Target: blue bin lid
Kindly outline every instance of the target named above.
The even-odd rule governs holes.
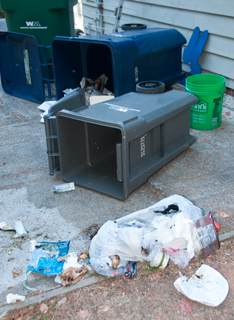
[[[33,36],[9,32],[0,32],[0,66],[2,86],[5,93],[21,98],[29,100],[37,103],[41,103],[45,100],[44,91],[44,86],[43,82],[40,58],[37,39]]]

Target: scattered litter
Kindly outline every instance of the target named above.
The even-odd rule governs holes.
[[[23,237],[27,235],[27,232],[24,227],[22,222],[19,220],[18,220],[14,223],[14,227],[7,225],[8,224],[4,221],[0,222],[0,229],[4,231],[14,231],[17,233],[13,236],[16,238],[19,237]]]
[[[216,231],[220,231],[220,224],[214,221],[214,224]]]
[[[211,212],[208,212],[210,213],[206,216],[199,219],[195,222],[196,232],[196,238],[194,242],[195,251],[196,255],[205,255],[205,257],[207,257],[212,254],[213,251],[220,248],[220,244],[217,233],[215,227],[213,218]]]
[[[226,298],[228,294],[229,290],[229,285],[226,279],[217,271],[211,267],[207,265],[203,264],[195,273],[193,276],[188,278],[180,273],[180,277],[174,283],[175,288],[190,299],[204,304],[210,306],[216,307],[220,305]]]
[[[6,303],[9,304],[14,303],[18,301],[23,301],[25,300],[25,296],[20,295],[16,294],[11,294],[11,293],[7,295],[6,298]]]
[[[17,233],[13,236],[16,238],[21,237],[23,237],[27,235],[27,232],[24,227],[22,222],[19,220],[17,220],[14,224],[14,228],[16,232]]]
[[[83,251],[85,252],[82,252],[79,256],[80,259],[87,260],[89,258],[89,254],[88,251]]]
[[[25,274],[24,275],[24,280],[23,284],[25,288],[31,291],[35,291],[39,290],[36,288],[32,288],[26,285],[28,284],[26,284],[28,280],[28,276],[31,272],[32,274],[32,271],[26,270]]]
[[[37,242],[36,240],[30,240],[30,244],[28,248],[30,252],[33,252],[36,246]]]
[[[95,80],[94,81],[88,78],[83,77],[80,83],[81,88],[83,89],[92,88],[100,92],[101,93],[103,93],[104,89],[108,79],[105,75],[106,74],[103,74]]]
[[[226,219],[224,218],[229,218],[230,216],[224,212],[223,211],[219,211],[219,212],[215,214],[220,217]]]
[[[70,88],[68,88],[64,90],[63,89],[64,96],[66,96],[73,92],[77,91],[77,90],[81,88],[78,87],[74,89]]]
[[[67,255],[59,257],[57,260],[58,262],[65,261],[71,256],[68,254]]]
[[[68,257],[66,259],[63,267],[63,271],[71,267],[75,268],[79,268],[83,265],[79,263],[77,257],[77,253],[69,253]]]
[[[60,275],[56,275],[56,276],[54,280],[56,283],[61,284],[61,282]]]
[[[16,230],[12,227],[8,225],[7,224],[5,221],[1,221],[3,222],[0,222],[0,229],[4,231],[14,231]]]
[[[75,185],[72,181],[71,183],[66,183],[58,185],[53,186],[54,190],[54,193],[58,193],[71,191],[75,190]]]
[[[102,101],[109,100],[111,97],[114,98],[114,94],[105,87],[108,79],[104,74],[95,80],[90,79],[83,77],[80,83],[81,88],[86,90],[85,91],[85,95],[86,105],[88,106]],[[99,98],[99,96],[106,97],[104,98]],[[93,98],[91,100],[91,97],[95,97]]]
[[[87,267],[83,266],[79,267],[81,268],[76,268],[70,267],[62,272],[61,276],[60,274],[61,283],[63,287],[71,285],[76,283],[87,273],[88,269]]]
[[[154,205],[145,209],[136,212],[114,221],[108,221],[101,227],[96,236],[92,239],[89,252],[90,258],[90,262],[95,271],[103,275],[114,276],[127,274],[127,266],[131,263],[144,260],[149,262],[150,266],[164,269],[167,265],[169,260],[183,269],[189,265],[189,261],[194,257],[202,255],[209,256],[213,250],[219,249],[220,246],[213,219],[211,212],[204,217],[202,210],[184,197],[178,195],[174,195],[160,201]]]
[[[64,261],[58,262],[57,259],[62,256],[64,256],[68,253],[70,241],[65,241],[61,242],[40,242],[36,243],[35,249],[34,249],[30,264],[26,270],[38,273],[39,273],[50,276],[60,274],[62,271],[64,263]]]
[[[40,122],[43,123],[44,123],[44,116],[47,115],[50,108],[50,107],[54,105],[57,101],[46,101],[44,102],[36,108],[40,109],[38,110],[44,111],[40,114],[41,118]]]
[[[60,258],[65,258],[65,262],[63,266],[63,269],[61,274],[56,276],[55,278],[55,282],[63,285],[62,278],[65,278],[64,279],[65,286],[78,282],[85,273],[89,270],[91,270],[91,268],[85,264],[85,266],[83,263],[79,263],[77,260],[77,253],[70,253],[65,256],[64,256]],[[65,273],[66,269],[67,270],[70,269],[74,270],[74,272],[72,271]],[[80,273],[80,269],[82,272],[85,267],[87,270],[81,274]],[[70,274],[71,278],[68,279],[70,280],[67,280],[65,279],[69,276]],[[74,279],[75,282],[72,282]],[[63,261],[59,259],[56,260],[58,260]],[[71,283],[69,282],[70,281],[71,281]]]

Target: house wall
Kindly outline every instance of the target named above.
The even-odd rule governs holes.
[[[234,90],[234,0],[196,0],[192,1],[176,0],[146,0],[142,1],[138,0],[129,0],[123,2],[123,9],[120,24],[129,23],[142,23],[147,25],[147,28],[157,27],[168,28],[175,28],[184,35],[188,42],[192,34],[195,27],[199,27],[201,32],[208,29],[209,35],[199,62],[202,68],[202,73],[213,73],[222,75],[227,79],[226,86]],[[86,33],[92,34],[101,33],[102,29],[99,26],[99,16],[95,0],[79,0],[82,4],[82,12],[80,15],[83,19],[83,27]],[[104,33],[111,33],[115,23],[114,8],[118,6],[119,0],[103,0],[104,14],[103,21]],[[190,71],[189,65],[183,63],[182,67],[184,71]],[[90,28],[87,24],[91,24]],[[187,43],[183,49],[187,46]]]

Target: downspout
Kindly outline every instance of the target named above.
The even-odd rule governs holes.
[[[104,32],[104,28],[103,13],[104,10],[103,5],[103,0],[98,0],[97,6],[99,11],[99,25],[100,33],[103,34]]]

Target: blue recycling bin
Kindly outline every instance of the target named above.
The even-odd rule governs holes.
[[[83,76],[94,80],[104,73],[109,78],[105,87],[113,93],[116,97],[126,93],[136,91],[136,83],[143,81],[154,80],[165,82],[166,88],[181,80],[185,75],[181,68],[181,55],[182,45],[186,43],[186,40],[182,34],[174,29],[154,28],[139,30],[132,30],[103,35],[93,36],[85,36],[76,38],[64,37],[55,37],[52,42],[52,52],[56,87],[58,99],[63,98],[63,90],[70,88],[76,88],[80,86],[80,82]]]

